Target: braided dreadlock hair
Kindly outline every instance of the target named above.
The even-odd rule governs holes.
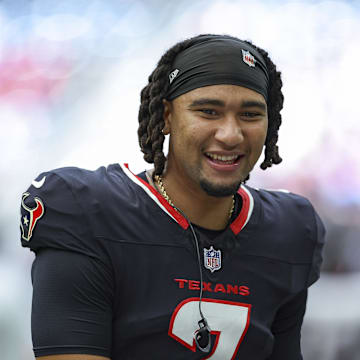
[[[169,49],[160,59],[157,66],[147,80],[150,82],[145,86],[141,92],[141,102],[138,117],[139,122],[138,133],[138,137],[141,150],[144,154],[144,160],[150,163],[154,163],[154,175],[161,175],[164,169],[166,158],[163,152],[163,145],[165,137],[162,131],[164,124],[163,114],[164,108],[163,103],[169,88],[169,75],[173,69],[172,67],[175,59],[179,53],[195,44],[203,41],[208,34],[203,34],[183,41],[178,43]],[[283,101],[281,73],[277,70],[275,65],[271,60],[265,50],[253,45],[250,41],[246,41],[262,55],[266,64],[269,75],[269,84],[267,106],[268,104],[268,129],[265,144],[265,158],[260,167],[264,170],[274,164],[278,164],[282,161],[277,144],[278,138],[278,131],[281,124],[281,117],[280,112],[283,106]],[[226,36],[230,39],[238,39],[234,37]]]

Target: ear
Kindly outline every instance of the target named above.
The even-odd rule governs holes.
[[[163,115],[164,123],[163,134],[166,135],[170,134],[171,126],[172,107],[172,103],[165,99],[162,100],[164,108]]]

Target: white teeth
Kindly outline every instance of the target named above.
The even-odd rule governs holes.
[[[233,161],[238,158],[238,155],[232,155],[228,156],[222,155],[212,154],[206,153],[207,156],[215,160],[226,161]]]

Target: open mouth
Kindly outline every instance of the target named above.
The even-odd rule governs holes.
[[[205,156],[213,162],[218,164],[221,165],[231,165],[235,164],[239,161],[242,156],[243,155],[221,155],[215,154],[205,153]]]

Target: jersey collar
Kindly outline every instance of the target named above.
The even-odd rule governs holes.
[[[135,174],[129,169],[129,165],[127,163],[123,164],[119,164],[125,174],[129,177],[129,179],[142,188],[149,197],[169,216],[180,225],[183,229],[187,229],[189,225],[188,221],[177,211],[171,206],[168,202],[155,188]],[[242,199],[242,207],[238,215],[232,222],[229,227],[236,236],[248,223],[253,211],[254,207],[254,201],[253,197],[250,192],[245,186],[241,185],[238,192]]]

